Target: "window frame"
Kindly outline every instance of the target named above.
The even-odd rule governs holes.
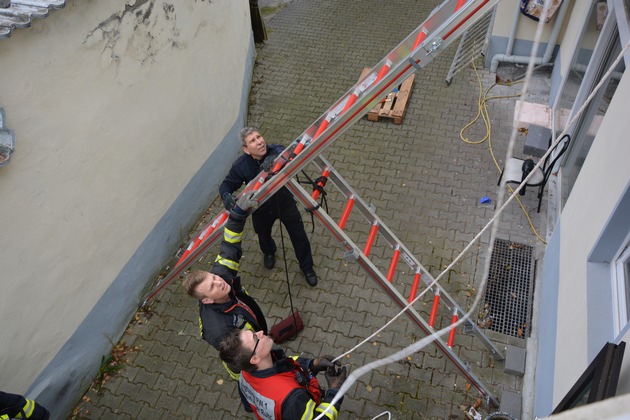
[[[628,325],[630,321],[630,274],[626,268],[630,263],[630,232],[626,237],[623,243],[612,260],[610,265],[611,269],[612,291],[613,295],[613,312],[614,332],[615,336],[619,335]]]

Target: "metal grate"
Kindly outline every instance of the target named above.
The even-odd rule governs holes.
[[[495,243],[491,259],[487,284],[484,299],[484,305],[479,313],[478,322],[480,327],[511,336],[522,338],[528,337],[530,333],[533,289],[533,247],[497,239]]]

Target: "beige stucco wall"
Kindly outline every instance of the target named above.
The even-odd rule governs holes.
[[[0,106],[6,110],[8,127],[16,132],[16,149],[11,162],[0,170],[0,286],[0,329],[3,335],[0,345],[0,388],[23,392],[77,328],[178,195],[235,123],[242,106],[244,70],[251,37],[248,3],[228,0],[208,1],[124,1],[68,0],[64,9],[53,11],[48,18],[34,21],[31,28],[14,30],[10,39],[0,40]]]
[[[590,27],[591,30],[586,30],[584,39],[581,37],[582,31],[585,26],[585,20],[589,18],[592,5],[590,1],[578,1],[573,6],[571,13],[567,19],[568,23],[562,43],[561,43],[559,52],[560,60],[556,62],[560,65],[560,73],[563,78],[567,76],[571,67],[574,53],[578,50],[580,44],[584,44],[589,49],[593,49],[595,45],[599,32]],[[585,28],[589,28],[588,23]]]
[[[588,156],[562,213],[561,224],[559,298],[557,310],[558,317],[554,377],[554,406],[560,401],[589,364],[587,334],[588,329],[587,292],[587,263],[589,255],[597,241],[622,193],[627,186],[630,179],[630,167],[627,163],[627,157],[630,153],[630,143],[627,136],[630,131],[630,121],[627,117],[627,98],[630,93],[630,75],[626,72],[618,87]],[[619,393],[630,392],[628,386],[630,373],[627,353],[620,382]],[[630,341],[630,332],[622,340]],[[610,278],[602,278],[602,282],[609,282]]]
[[[509,37],[512,30],[515,15],[520,8],[520,0],[502,0],[498,3],[492,32],[493,36],[500,36]],[[525,16],[519,12],[519,17],[517,25],[516,38],[523,40],[534,40],[534,38],[538,23],[532,19]],[[551,21],[544,25],[544,30],[542,36],[543,43],[548,39],[555,21],[555,15]]]

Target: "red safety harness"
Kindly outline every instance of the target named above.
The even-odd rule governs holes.
[[[287,361],[292,363],[295,368],[285,372],[280,372],[268,377],[260,378],[244,371],[241,372],[241,381],[245,381],[253,393],[244,392],[257,418],[262,419],[266,418],[270,414],[272,408],[276,419],[282,418],[282,404],[286,398],[294,389],[301,388],[305,389],[309,395],[315,402],[316,406],[321,403],[322,394],[319,384],[315,376],[309,376],[294,359],[288,358]],[[266,411],[267,416],[260,416],[259,411]],[[257,404],[251,403],[252,398]]]

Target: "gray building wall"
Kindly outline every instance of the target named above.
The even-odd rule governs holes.
[[[217,193],[219,183],[239,151],[237,133],[245,123],[254,53],[248,3],[227,1],[172,2],[158,1],[67,1],[64,9],[53,11],[46,19],[34,21],[31,28],[14,30],[11,38],[0,41],[0,59],[3,69],[0,79],[0,104],[6,112],[6,125],[16,133],[16,149],[9,164],[0,169],[0,213],[4,222],[0,236],[0,328],[4,334],[0,346],[0,390],[27,394],[53,410],[54,419],[66,416],[98,370],[103,355],[116,343],[163,265],[185,241],[187,233]]]

